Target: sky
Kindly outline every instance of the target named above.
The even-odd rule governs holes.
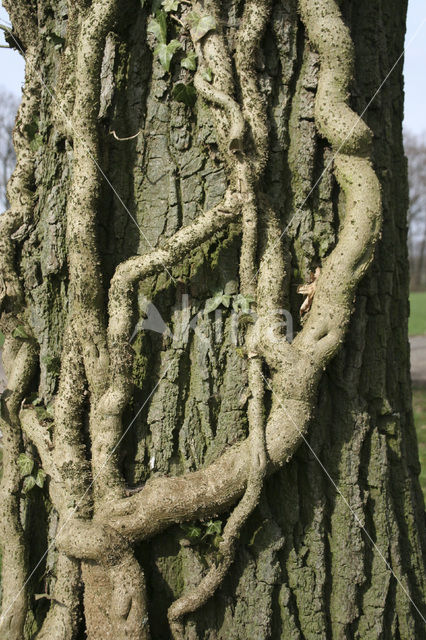
[[[425,0],[409,0],[408,9],[405,62],[404,68],[405,74],[405,111],[404,128],[416,134],[426,133],[426,5]],[[0,91],[5,89],[19,96],[24,74],[24,63],[21,55],[13,50],[0,48]],[[9,24],[7,12],[0,6],[0,24]],[[3,34],[0,34],[0,43],[4,43]]]

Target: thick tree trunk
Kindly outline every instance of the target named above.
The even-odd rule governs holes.
[[[402,62],[398,63],[373,101],[369,103],[403,49],[406,2],[394,0],[343,0],[339,6],[354,43],[355,63],[349,105],[373,130],[372,152],[353,142],[333,84],[326,86],[331,116],[320,112],[325,75],[346,67],[345,51],[333,51],[345,34],[331,0],[244,2],[205,2],[193,10],[216,17],[216,28],[199,37],[168,15],[168,38],[182,41],[167,73],[154,50],[158,44],[148,28],[152,3],[102,1],[69,3],[51,0],[28,9],[30,2],[8,3],[17,45],[25,50],[28,77],[15,133],[18,167],[10,188],[11,211],[4,214],[0,249],[5,276],[0,283],[9,386],[2,403],[2,430],[10,443],[2,485],[2,542],[5,562],[1,638],[29,638],[40,628],[38,639],[104,638],[167,639],[172,635],[188,639],[332,639],[421,638],[426,634],[425,579],[426,529],[409,379],[406,165],[402,145]],[[276,285],[293,320],[297,358],[288,346],[273,348],[248,325],[235,323],[231,307],[257,296],[259,318],[274,300]],[[375,180],[368,156],[381,185],[383,225],[371,265],[371,251],[352,257],[352,245],[374,243],[377,226],[357,228],[357,220],[375,208]],[[195,73],[179,64],[194,47],[207,79],[195,79],[198,100],[190,107],[172,98],[176,83],[192,84]],[[48,473],[48,484],[22,495],[16,457],[24,452]],[[193,611],[178,600],[185,616],[175,615],[172,603],[219,574],[229,558],[230,569]],[[327,278],[305,320],[299,312],[303,299],[296,290],[319,266]],[[257,185],[260,214],[258,246],[251,244],[253,184]],[[235,134],[230,94],[242,108],[247,138]],[[318,312],[325,326],[323,352],[310,345]],[[189,7],[183,1],[175,15],[186,24]],[[254,451],[269,454],[256,471]],[[268,418],[265,437],[251,427],[263,421]],[[225,43],[235,64],[227,76]],[[243,139],[250,148],[250,163],[238,147]],[[222,91],[227,100],[209,97],[209,87]],[[354,215],[352,240],[344,222]],[[259,96],[267,119],[257,118]],[[249,44],[261,42],[251,62]],[[246,488],[240,512],[232,510]],[[346,140],[338,138],[340,115]],[[347,179],[352,161],[359,172]],[[331,38],[331,53],[323,50]]]

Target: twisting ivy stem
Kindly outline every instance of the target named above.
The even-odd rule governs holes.
[[[24,533],[20,518],[21,502],[21,479],[17,463],[19,455],[23,450],[19,414],[20,406],[36,369],[37,351],[25,315],[24,296],[15,265],[15,249],[11,236],[21,225],[31,223],[33,216],[33,193],[34,163],[27,131],[37,113],[38,103],[38,84],[27,67],[25,92],[18,114],[19,125],[15,128],[14,141],[17,157],[17,166],[8,186],[8,197],[12,208],[2,215],[0,221],[0,293],[1,329],[6,338],[3,348],[3,361],[8,380],[8,389],[2,394],[0,420],[3,442],[2,478],[0,488],[0,537],[3,549],[2,565],[3,607],[0,619],[0,637],[6,637],[12,640],[21,640],[28,611],[28,590],[26,585],[27,569],[27,555]],[[30,64],[34,64],[36,57],[35,49],[31,48],[26,52]],[[14,334],[18,327],[24,328],[28,339],[23,340]]]
[[[33,169],[27,141],[18,139],[18,167],[9,190],[12,209],[0,222],[7,238],[0,237],[2,327],[10,334],[6,346],[10,389],[2,404],[2,425],[7,443],[2,490],[2,505],[11,541],[4,560],[9,586],[23,595],[2,620],[12,640],[20,639],[26,614],[25,551],[19,520],[18,475],[13,459],[21,449],[21,427],[38,449],[44,465],[51,471],[50,496],[61,520],[56,544],[59,550],[58,576],[52,605],[39,635],[42,640],[70,640],[77,629],[79,565],[85,586],[85,611],[89,638],[104,637],[112,632],[116,640],[148,640],[144,577],[131,546],[136,541],[151,537],[171,525],[229,510],[240,499],[225,526],[218,565],[212,566],[196,588],[184,594],[169,608],[169,620],[175,639],[184,635],[183,616],[198,609],[218,588],[231,565],[240,531],[259,501],[265,477],[289,460],[308,429],[322,372],[340,347],[349,321],[357,285],[370,263],[380,230],[381,214],[380,187],[370,160],[371,133],[347,104],[353,57],[351,38],[334,0],[300,0],[300,10],[311,44],[318,50],[321,64],[315,114],[318,129],[334,148],[336,177],[346,200],[346,213],[340,229],[338,245],[324,263],[307,323],[291,345],[274,320],[274,310],[281,307],[286,269],[277,217],[261,187],[269,149],[266,106],[257,82],[256,55],[270,14],[271,0],[246,0],[234,63],[242,102],[240,107],[232,60],[223,34],[217,28],[194,42],[200,65],[194,81],[200,95],[210,106],[216,123],[219,144],[227,170],[229,187],[224,201],[178,232],[160,248],[119,265],[109,287],[107,319],[96,236],[96,219],[99,201],[99,178],[94,160],[99,156],[98,121],[101,65],[106,35],[114,24],[117,0],[78,2],[79,14],[72,28],[78,36],[76,49],[65,54],[63,72],[75,74],[75,93],[67,90],[63,100],[74,104],[72,124],[74,143],[73,175],[67,208],[67,239],[69,255],[70,306],[63,351],[60,385],[55,404],[55,423],[52,439],[42,433],[33,410],[19,408],[37,358],[31,339],[22,344],[10,335],[22,318],[23,295],[14,266],[10,233],[32,216],[31,178]],[[122,414],[131,397],[131,356],[128,345],[135,287],[140,280],[176,263],[241,215],[242,221],[242,246],[240,262],[240,293],[256,298],[257,322],[247,330],[245,347],[251,396],[248,407],[249,439],[232,447],[208,467],[180,477],[153,477],[139,493],[126,498],[117,452],[122,430]],[[82,435],[85,385],[90,393],[91,466],[87,459]],[[262,366],[268,364],[274,393],[270,412],[265,418]],[[219,2],[207,0],[192,7],[219,17]],[[214,71],[211,85],[201,74],[208,67]],[[11,559],[16,559],[16,584],[11,576]],[[106,601],[109,605],[106,617],[98,615]],[[31,99],[27,106],[29,119],[34,106]],[[11,595],[5,590],[6,606]]]

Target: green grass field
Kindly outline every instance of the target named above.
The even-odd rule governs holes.
[[[413,389],[413,400],[414,418],[417,432],[419,447],[419,455],[421,466],[420,483],[426,500],[426,389]]]
[[[410,307],[409,330],[409,336],[420,335],[426,335],[426,292],[414,292],[410,294]]]

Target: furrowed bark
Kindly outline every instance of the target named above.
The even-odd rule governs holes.
[[[393,56],[387,9],[381,6],[324,0],[179,3],[164,16],[151,14],[151,4],[119,6],[114,0],[40,8],[31,30],[24,34],[25,12],[11,16],[27,50],[27,75],[38,79],[28,43],[41,36],[43,92],[31,94],[30,131],[38,130],[46,147],[42,153],[17,126],[18,167],[10,186],[11,210],[0,219],[0,306],[9,388],[2,400],[2,430],[6,437],[2,501],[10,544],[3,561],[4,605],[19,596],[3,617],[17,640],[38,632],[38,640],[123,639],[227,637],[346,637],[417,637],[422,623],[422,533],[409,419],[403,412],[404,374],[389,371],[389,305],[405,285],[390,281],[402,241],[393,225],[403,218],[392,203],[390,181],[385,175],[391,163],[388,102],[379,123],[370,112],[375,136],[357,114],[375,87],[368,86],[370,23],[389,39],[370,55],[384,71],[384,54]],[[29,510],[49,502],[49,550],[39,561],[47,572],[33,601],[36,547],[25,538],[31,524],[19,517],[23,503],[16,460],[25,443],[49,477],[46,485],[25,497]],[[317,274],[300,322],[298,292],[311,271]],[[167,72],[160,52],[163,39],[180,43]],[[195,106],[179,103],[178,82],[198,92]],[[282,321],[284,309],[293,311],[295,339]],[[369,350],[378,354],[371,381],[365,368]],[[382,256],[375,248],[395,242],[395,256]],[[212,526],[222,530],[214,549],[206,532]],[[363,524],[378,544],[371,550],[358,525]],[[60,359],[60,372],[46,384],[47,369]],[[320,460],[342,493],[323,479]],[[190,529],[201,532],[197,541],[185,539]],[[141,330],[146,300],[152,301]],[[374,287],[386,294],[378,301]]]

